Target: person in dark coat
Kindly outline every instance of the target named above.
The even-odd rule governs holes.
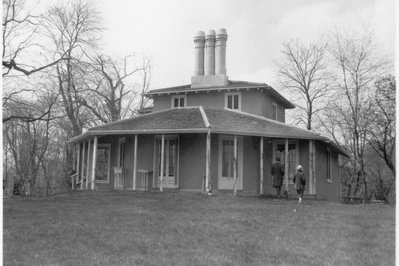
[[[304,174],[303,173],[303,169],[301,165],[298,165],[297,169],[297,173],[295,175],[293,179],[293,181],[295,185],[299,199],[298,203],[300,204],[302,203],[302,199],[305,188],[306,183]]]
[[[273,187],[276,188],[277,196],[280,197],[282,183],[283,181],[284,171],[284,167],[281,163],[280,165],[280,158],[278,157],[274,160],[276,161],[272,166],[271,170],[271,174],[273,177]]]

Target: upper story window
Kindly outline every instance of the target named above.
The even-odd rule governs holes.
[[[237,93],[226,93],[225,96],[225,107],[229,109],[241,110],[241,96],[240,92],[235,92]]]
[[[187,105],[187,99],[186,95],[175,95],[177,96],[172,96],[171,101],[171,107],[174,108],[186,107]]]
[[[272,105],[273,112],[272,115],[272,119],[275,120],[277,120],[277,106],[274,102]]]

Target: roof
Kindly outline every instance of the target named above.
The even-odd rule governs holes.
[[[91,128],[86,132],[69,140],[69,143],[81,141],[95,135],[148,134],[205,133],[209,132],[214,133],[265,137],[274,138],[303,139],[319,140],[325,143],[340,154],[348,156],[346,152],[327,138],[315,132],[299,128],[260,116],[239,111],[224,108],[206,107],[198,106],[200,107],[191,107],[168,109],[150,113],[119,121],[106,124]]]
[[[239,90],[243,89],[252,90],[261,90],[265,91],[274,97],[282,103],[285,108],[290,109],[296,108],[294,104],[293,104],[273,88],[265,83],[259,83],[243,81],[233,81],[229,80],[227,86],[221,86],[198,88],[192,88],[190,84],[164,88],[160,89],[152,90],[144,94],[145,96],[149,97],[153,97],[154,95],[173,94],[177,94],[194,92],[198,92],[205,91],[203,92],[211,91],[234,90]]]

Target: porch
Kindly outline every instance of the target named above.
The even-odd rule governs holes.
[[[280,156],[285,167],[284,186],[283,190],[296,192],[292,181],[296,166],[300,164],[304,166],[308,187],[305,193],[309,195],[315,195],[315,168],[314,164],[315,140],[283,139],[243,135],[212,133],[180,133],[176,132],[165,134],[139,134],[94,136],[83,141],[74,143],[74,169],[76,173],[72,178],[72,187],[78,189],[103,189],[144,191],[149,190],[162,191],[166,189],[175,189],[189,191],[201,191],[205,194],[217,190],[222,191],[235,190],[241,193],[256,195],[272,195],[276,192],[272,186],[270,170],[275,158]]]

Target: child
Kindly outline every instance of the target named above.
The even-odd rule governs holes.
[[[297,203],[301,204],[302,203],[302,199],[305,188],[306,180],[305,182],[305,177],[303,173],[303,169],[301,165],[298,165],[297,170],[297,172],[294,177],[293,180],[294,183],[299,197],[299,202]]]

